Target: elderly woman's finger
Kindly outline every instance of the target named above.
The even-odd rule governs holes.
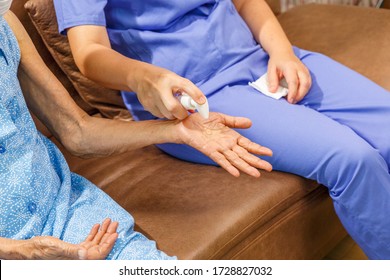
[[[100,224],[95,224],[92,228],[89,234],[85,240],[86,242],[91,241],[92,241],[98,232],[100,227]]]
[[[266,161],[261,159],[258,157],[252,154],[248,153],[249,152],[245,149],[239,146],[237,146],[233,148],[233,151],[238,155],[245,161],[250,165],[256,168],[262,169],[268,171],[272,171],[272,165]]]
[[[224,155],[217,151],[215,151],[209,155],[210,158],[228,172],[235,177],[239,177],[240,175],[240,173],[237,168],[236,168],[228,161]]]
[[[245,129],[251,127],[252,123],[250,119],[243,117],[237,117],[224,114],[220,113],[218,113],[219,116],[223,118],[223,124],[228,127],[231,128],[238,128]]]
[[[224,153],[223,154],[230,163],[239,170],[249,175],[254,177],[258,177],[260,176],[260,172],[257,169],[250,165],[244,160],[236,153],[231,150],[226,150],[222,152]]]
[[[92,241],[93,242],[96,244],[99,244],[102,238],[107,231],[108,228],[111,223],[111,219],[107,218],[103,221],[103,222],[98,233],[97,233]]]
[[[268,156],[272,156],[273,153],[272,150],[266,147],[260,145],[254,142],[243,136],[240,136],[237,141],[238,145],[242,147],[248,151],[248,152],[259,155]]]
[[[107,231],[102,238],[100,243],[104,243],[107,242],[108,239],[112,237],[111,236],[116,234],[118,226],[119,225],[118,222],[112,222],[107,229]]]

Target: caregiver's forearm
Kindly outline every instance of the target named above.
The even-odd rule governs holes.
[[[120,90],[137,92],[138,81],[146,78],[146,73],[156,68],[155,66],[136,60],[124,56],[111,48],[108,36],[105,27],[99,26],[88,25],[84,26],[78,26],[68,29],[67,33],[73,56],[78,67],[84,75],[98,83],[108,88]]]
[[[247,24],[251,31],[254,37],[269,54],[284,52],[292,52],[292,46],[277,19],[272,11],[264,0],[232,0],[235,6],[241,16]]]

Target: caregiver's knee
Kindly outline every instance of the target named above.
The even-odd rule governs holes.
[[[333,198],[339,197],[343,193],[352,186],[355,188],[358,186],[364,186],[364,184],[356,184],[356,182],[363,182],[367,174],[375,174],[376,170],[387,168],[384,160],[376,150],[367,144],[368,145],[344,145],[343,147],[339,147],[330,159],[331,165],[334,168],[329,168],[330,173],[334,174],[328,174],[330,179],[328,185],[330,193]]]
[[[375,169],[375,168],[384,164],[384,159],[380,156],[379,152],[369,145],[356,145],[350,144],[352,145],[346,145],[339,150],[340,156],[340,168],[359,170]]]

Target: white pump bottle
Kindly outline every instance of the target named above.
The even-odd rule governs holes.
[[[205,103],[201,105],[196,103],[189,95],[185,93],[180,93],[182,94],[178,96],[178,98],[185,109],[188,110],[192,111],[197,110],[200,115],[205,119],[208,119],[209,117],[209,107],[207,99]]]

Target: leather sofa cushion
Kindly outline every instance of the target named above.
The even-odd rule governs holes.
[[[390,40],[390,12],[386,9],[379,9],[340,5],[325,5],[310,4],[297,7],[281,14],[278,18],[281,24],[292,44],[304,49],[322,53],[351,68],[360,73],[387,89],[390,90],[390,81],[389,77],[390,69],[390,48],[389,44]]]
[[[270,173],[264,172],[259,179],[245,175],[235,178],[229,175],[221,168],[184,162],[168,156],[153,146],[146,147],[102,160],[98,158],[82,159],[70,155],[56,140],[52,139],[61,148],[72,171],[84,176],[97,185],[134,216],[136,224],[136,229],[157,242],[158,247],[171,255],[175,255],[182,259],[316,259],[325,255],[334,242],[346,234],[333,210],[332,203],[327,193],[327,189],[315,182],[290,174],[274,171]]]
[[[103,116],[111,118],[119,118],[127,120],[131,120],[132,116],[125,107],[119,92],[114,90],[107,89],[98,85],[81,74],[76,65],[73,59],[68,41],[66,37],[59,34],[54,9],[53,0],[31,0],[26,2],[25,7],[33,23],[41,37],[54,59],[67,76],[84,101],[89,104],[92,108],[96,108]]]

